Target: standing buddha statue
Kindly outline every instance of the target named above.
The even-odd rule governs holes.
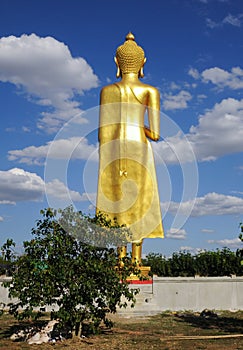
[[[160,98],[159,91],[154,87],[143,83],[139,80],[144,76],[143,69],[146,60],[143,49],[137,45],[133,34],[129,33],[124,44],[118,47],[115,58],[115,62],[117,66],[117,78],[122,78],[117,82],[103,87],[100,96],[99,146],[99,171],[97,201],[97,212],[103,213],[112,220],[116,218],[118,225],[125,225],[130,229],[131,235],[130,241],[132,245],[132,260],[141,265],[142,243],[144,238],[163,238],[163,230],[157,181],[152,148],[149,140],[158,141],[160,136]],[[120,259],[126,254],[126,247],[119,247]],[[145,116],[147,112],[149,125],[145,126]]]

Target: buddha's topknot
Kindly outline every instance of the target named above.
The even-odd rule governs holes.
[[[138,73],[144,62],[144,57],[145,57],[143,49],[139,46],[136,44],[134,35],[130,32],[126,37],[126,40],[123,45],[122,45],[117,48],[116,55],[117,60],[122,73]]]

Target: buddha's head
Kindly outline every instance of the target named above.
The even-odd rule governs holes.
[[[126,40],[123,45],[119,46],[117,49],[115,59],[118,69],[117,73],[117,77],[123,76],[122,75],[122,74],[133,73],[138,74],[139,77],[143,77],[143,67],[146,61],[146,60],[143,49],[139,46],[136,44],[134,36],[131,32],[126,36]]]

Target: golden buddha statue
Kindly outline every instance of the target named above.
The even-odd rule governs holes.
[[[158,237],[163,238],[163,231],[157,182],[152,149],[149,140],[158,141],[160,132],[160,96],[157,89],[140,81],[143,76],[143,67],[146,61],[143,49],[136,44],[133,34],[129,33],[124,44],[117,48],[115,60],[117,67],[117,78],[122,77],[119,82],[103,87],[100,96],[99,153],[99,172],[97,202],[97,212],[105,213],[111,220],[116,218],[118,224],[127,226],[130,230],[132,236],[130,241],[132,245],[132,260],[141,265],[142,244],[143,238],[153,238]],[[126,247],[119,247],[120,258],[126,255]],[[146,112],[148,117],[149,126],[144,126],[144,121]]]

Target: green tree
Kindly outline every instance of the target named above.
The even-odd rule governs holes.
[[[151,274],[155,274],[162,277],[175,277],[179,276],[186,277],[190,277],[197,274],[201,276],[229,276],[233,274],[238,275],[242,275],[243,271],[243,267],[241,263],[243,255],[241,249],[234,252],[227,248],[222,248],[224,249],[213,251],[203,251],[195,255],[185,251],[177,253],[173,253],[172,256],[167,258],[159,254],[150,253],[143,261],[144,265],[151,266]]]
[[[237,254],[241,261],[240,262],[242,267],[243,265],[243,249],[238,249],[237,252]],[[239,225],[240,231],[239,238],[242,242],[243,240],[243,224],[241,221]]]
[[[10,275],[12,274],[13,266],[14,262],[16,258],[16,255],[13,248],[15,247],[15,242],[11,239],[7,239],[7,240],[3,245],[1,248],[2,250],[2,254],[0,257],[0,274]]]
[[[155,274],[162,277],[163,276],[170,276],[170,272],[168,269],[168,267],[169,265],[167,260],[166,257],[161,254],[155,253],[149,253],[143,261],[143,265],[146,266],[150,266],[151,268],[151,275]]]
[[[242,269],[240,264],[240,260],[237,253],[230,250],[230,249],[226,247],[222,249],[218,249],[215,251],[207,251],[199,253],[196,257],[196,265],[197,273],[201,276],[210,276],[214,277],[221,276],[229,276],[233,274],[240,275],[242,274]]]
[[[243,240],[243,224],[241,221],[239,225],[240,231],[239,238],[242,242]]]
[[[134,270],[128,258],[124,258],[124,266],[121,270],[117,265],[117,256],[116,249],[102,245],[91,245],[89,239],[93,242],[105,243],[104,233],[112,231],[112,225],[108,221],[106,229],[96,225],[95,221],[100,222],[101,216],[90,220],[80,212],[76,214],[70,206],[60,213],[59,220],[57,217],[58,213],[51,209],[41,211],[43,217],[36,222],[36,227],[32,229],[33,239],[24,242],[24,254],[15,260],[15,271],[11,282],[5,284],[9,289],[9,297],[15,297],[20,301],[10,304],[10,313],[19,319],[41,316],[41,312],[36,312],[36,309],[48,305],[58,305],[59,309],[51,313],[52,319],[60,319],[60,326],[65,326],[72,334],[81,335],[82,325],[87,322],[96,331],[103,320],[107,326],[112,325],[106,314],[116,312],[117,307],[127,307],[127,301],[135,302],[135,294],[139,291],[130,289],[126,279]],[[124,230],[118,232],[120,236],[124,235]],[[112,237],[117,240],[117,232]]]
[[[170,265],[171,274],[173,277],[182,276],[194,276],[195,274],[195,269],[194,256],[189,252],[184,251],[177,253],[173,253],[171,258],[167,259]]]

